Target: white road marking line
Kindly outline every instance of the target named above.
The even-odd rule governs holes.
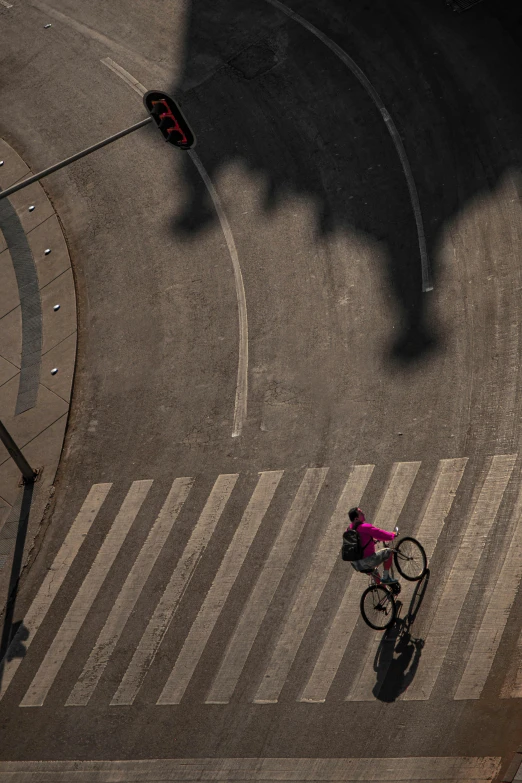
[[[340,665],[356,624],[360,616],[360,599],[364,583],[360,590],[360,579],[352,587],[352,577],[354,573],[351,564],[347,563],[347,585],[340,605],[334,618],[309,680],[302,692],[299,701],[304,702],[324,702]],[[395,463],[392,469],[386,490],[382,498],[373,523],[385,529],[393,529],[398,519],[420,466],[419,461],[409,463]]]
[[[20,705],[24,707],[42,706],[47,695],[114,561],[131,527],[152,484],[152,480],[133,482],[108,534],[104,540],[90,569],[72,603],[60,627]]]
[[[129,705],[133,703],[169,627],[177,608],[214,531],[238,478],[238,474],[223,474],[218,476],[196,525],[162,596],[159,601],[121,682],[112,700],[110,705]]]
[[[518,496],[513,515],[516,522],[506,557],[494,588],[490,593],[487,607],[465,669],[455,694],[454,700],[479,699],[496,654],[515,598],[518,592],[522,575],[522,548],[520,542],[522,534],[522,488]],[[512,698],[521,694],[514,692],[508,696]],[[502,692],[501,697],[506,698]]]
[[[512,455],[493,456],[490,468],[472,512],[435,614],[418,667],[415,679],[404,695],[404,700],[424,700],[429,699],[440,671],[463,605],[474,576],[486,540],[495,520],[503,495],[511,475],[516,457]]]
[[[297,783],[308,781],[337,781],[347,783],[366,783],[371,781],[383,783],[479,783],[492,783],[500,771],[501,757],[410,757],[403,758],[197,758],[129,760],[121,761],[0,761],[0,775],[6,779],[12,777],[21,783],[35,783],[48,778],[59,783],[69,783],[73,779],[79,783],[109,783],[113,781],[140,781],[154,783],[173,781],[245,781],[293,781]]]
[[[391,531],[399,518],[420,466],[421,462],[400,462],[393,465],[387,489],[380,503],[374,519],[372,523],[376,526],[385,530]]]
[[[362,70],[342,48],[308,21],[278,0],[266,0],[273,6],[308,30],[320,40],[347,66],[369,95],[383,118],[398,155],[406,180],[416,225],[422,273],[422,291],[427,292],[433,290],[433,285],[430,267],[430,263],[426,247],[426,242],[422,216],[418,194],[411,168],[401,137],[390,115],[377,92]]]
[[[197,169],[208,191],[219,219],[229,252],[233,267],[238,307],[239,325],[239,353],[233,427],[232,437],[240,437],[247,414],[248,378],[248,326],[246,298],[241,268],[232,232],[225,212],[218,194],[204,167],[195,151],[191,149],[188,153]]]
[[[433,555],[440,534],[450,510],[467,463],[467,458],[441,460],[438,465],[433,491],[429,495],[427,506],[420,525],[413,533],[425,548],[428,562]],[[379,647],[383,640],[383,632],[377,632],[373,638],[358,677],[354,680],[346,700],[351,701],[375,701],[373,691],[376,685],[375,659]],[[416,583],[407,583],[403,581],[400,599],[404,609],[403,615],[408,611],[413,595]],[[386,675],[381,662],[379,670],[382,683],[385,679]],[[393,651],[396,640],[392,638],[390,642]],[[391,665],[392,656],[388,660]]]
[[[5,0],[0,0],[0,4],[7,8],[8,9],[13,7],[12,4],[9,3]]]
[[[199,173],[211,198],[223,232],[231,260],[233,269],[238,307],[239,332],[238,351],[238,365],[232,437],[240,437],[247,415],[248,385],[248,323],[246,297],[241,267],[232,231],[220,198],[204,166],[196,152],[192,148],[188,154]],[[101,61],[142,97],[147,89],[135,79],[131,74],[116,63],[110,58],[106,58]]]
[[[131,59],[145,69],[154,74],[157,79],[163,80],[171,78],[171,74],[164,69],[160,67],[153,61],[129,49],[125,46],[115,41],[107,36],[48,5],[40,0],[30,0],[30,5],[40,10],[48,17],[53,18],[70,27],[80,34],[103,45],[109,50],[118,53],[127,59]]]
[[[87,704],[99,681],[163,547],[182,508],[194,482],[194,478],[184,477],[175,479],[161,510],[126,580],[80,676],[66,702],[66,706],[78,706]]]
[[[231,698],[267,611],[302,532],[327,474],[329,468],[314,468],[307,470],[264,566],[250,595],[237,624],[233,635],[229,642],[219,670],[206,703],[214,703],[221,699],[226,703]]]
[[[225,603],[273,497],[279,483],[283,475],[283,471],[261,472],[259,480],[209,591],[184,643],[175,665],[156,704],[178,704],[182,699]]]
[[[117,75],[129,86],[134,90],[142,97],[147,92],[146,88],[127,71],[109,57],[105,57],[100,61]]]
[[[323,537],[300,587],[258,691],[254,700],[263,703],[277,701],[311,619],[335,564],[339,558],[342,531],[348,526],[347,510],[353,506],[358,506],[374,468],[373,465],[354,466],[347,480]]]
[[[44,579],[36,596],[23,620],[22,624],[10,644],[5,657],[0,666],[0,678],[1,682],[0,699],[4,695],[18,668],[23,659],[17,652],[18,648],[28,650],[36,635],[74,560],[92,525],[113,483],[103,483],[92,486],[62,545]]]

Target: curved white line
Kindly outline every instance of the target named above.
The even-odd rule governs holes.
[[[380,112],[390,134],[399,157],[406,180],[416,224],[421,262],[422,278],[422,289],[424,293],[433,290],[432,280],[418,193],[403,143],[399,133],[391,117],[376,90],[360,68],[342,48],[300,15],[290,9],[278,0],[265,0],[307,29],[327,46],[351,71],[367,92]]]
[[[248,324],[245,292],[241,268],[232,232],[218,194],[212,182],[195,151],[191,148],[188,152],[202,179],[214,204],[229,251],[233,266],[238,306],[239,324],[239,355],[233,427],[232,437],[238,437],[241,433],[242,427],[246,418],[247,410],[248,366]]]
[[[232,437],[240,437],[247,413],[248,375],[248,327],[246,299],[242,273],[232,232],[226,215],[216,190],[201,161],[194,150],[189,150],[189,154],[203,181],[211,198],[218,216],[227,245],[233,266],[239,317],[239,354]],[[111,59],[107,57],[101,61],[124,81],[129,87],[142,96],[147,89],[128,72]]]

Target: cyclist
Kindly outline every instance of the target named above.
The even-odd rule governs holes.
[[[349,510],[348,514],[350,522],[349,528],[357,530],[364,555],[363,559],[354,561],[351,563],[356,571],[369,571],[377,568],[383,562],[383,575],[382,580],[377,570],[378,579],[385,584],[390,584],[395,583],[399,581],[389,574],[393,559],[392,551],[389,548],[385,547],[376,552],[374,544],[374,540],[383,541],[390,541],[394,539],[398,532],[389,532],[375,527],[366,521],[363,511],[359,507],[354,507]]]

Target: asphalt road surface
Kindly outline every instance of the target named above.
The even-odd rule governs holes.
[[[182,759],[361,759],[360,774],[387,777],[374,758],[469,758],[484,771],[437,772],[438,779],[493,779],[522,740],[521,556],[520,353],[522,103],[517,82],[522,59],[518,41],[485,2],[466,14],[452,14],[441,0],[342,0],[271,2],[267,0],[158,0],[154,3],[15,0],[0,6],[1,104],[0,133],[36,171],[143,118],[142,88],[168,90],[178,97],[198,139],[194,155],[175,151],[150,126],[51,176],[43,183],[64,225],[75,273],[79,311],[78,356],[71,415],[52,509],[36,560],[22,582],[15,618],[24,623],[3,674],[0,720],[2,761]],[[348,507],[361,502],[369,519],[420,537],[430,556],[430,576],[417,594],[405,586],[402,617],[413,599],[412,619],[384,638],[362,624],[357,601],[367,581],[341,562],[338,549]],[[421,779],[416,766],[405,779]]]

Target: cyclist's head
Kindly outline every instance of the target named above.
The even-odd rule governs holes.
[[[348,515],[351,522],[357,521],[361,522],[365,522],[365,515],[359,507],[354,507],[349,510]]]

